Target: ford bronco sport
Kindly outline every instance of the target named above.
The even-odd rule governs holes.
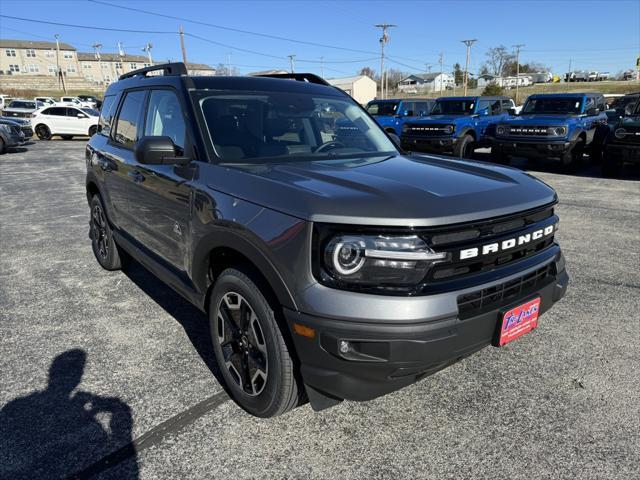
[[[596,162],[600,160],[603,142],[608,130],[606,108],[603,95],[595,93],[577,93],[573,94],[536,94],[529,96],[520,113],[496,124],[495,139],[492,146],[492,155],[498,163],[509,163],[510,157],[515,155],[531,158],[538,157],[559,159],[565,170],[573,170],[580,164],[584,153],[590,153],[592,161]]]
[[[514,113],[515,105],[509,97],[486,97],[443,97],[438,99],[429,116],[418,120],[405,122],[401,135],[402,148],[408,151],[414,151],[438,153],[453,153],[456,157],[466,158],[470,157],[476,148],[490,146],[492,123],[506,119],[509,113]]]
[[[435,104],[435,100],[431,99],[413,99],[398,99],[374,100],[368,103],[366,107],[368,112],[385,131],[392,133],[400,137],[404,123],[428,115]]]
[[[309,399],[314,410],[324,409],[345,399],[364,401],[404,387],[491,344],[500,346],[534,329],[540,316],[564,295],[568,280],[564,259],[555,237],[558,219],[554,211],[556,193],[544,183],[515,169],[426,156],[405,156],[364,110],[345,93],[312,74],[286,74],[276,78],[244,77],[189,77],[183,64],[165,64],[129,72],[107,88],[98,131],[86,146],[86,189],[90,210],[90,239],[96,259],[105,269],[117,270],[132,256],[208,315],[215,356],[230,395],[247,411],[261,417],[276,416]]]

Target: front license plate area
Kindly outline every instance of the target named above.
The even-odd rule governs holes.
[[[512,341],[517,339],[537,327],[540,307],[540,297],[538,297],[505,312],[499,322],[499,331],[497,337],[497,346],[503,346]]]

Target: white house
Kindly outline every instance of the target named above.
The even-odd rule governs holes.
[[[415,93],[434,92],[453,88],[455,83],[454,76],[448,73],[441,73],[437,73],[419,74],[411,75],[398,82],[398,90],[407,93]]]
[[[377,94],[377,83],[369,77],[364,75],[350,77],[327,79],[327,82],[343,90],[355,99],[359,103],[363,105],[376,98]]]

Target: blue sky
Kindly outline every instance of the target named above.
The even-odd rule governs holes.
[[[406,72],[424,72],[428,63],[438,70],[438,53],[444,52],[446,70],[450,71],[455,62],[465,63],[465,46],[459,41],[468,38],[479,39],[472,51],[470,72],[477,71],[486,58],[485,53],[488,48],[499,45],[525,44],[521,56],[522,62],[537,61],[549,66],[555,74],[566,72],[571,59],[573,69],[608,71],[614,73],[634,67],[636,57],[640,52],[640,0],[456,1],[240,1],[104,0],[105,2],[227,27],[324,45],[320,46],[269,38],[126,10],[83,0],[68,1],[0,0],[0,14],[78,25],[135,30],[135,32],[117,32],[40,24],[0,17],[0,37],[41,40],[52,39],[55,32],[82,51],[90,51],[90,44],[102,42],[104,52],[117,52],[117,41],[123,42],[126,53],[140,54],[145,43],[152,42],[154,60],[181,59],[178,33],[138,33],[142,30],[176,32],[181,24],[187,33],[209,40],[209,42],[190,36],[186,37],[188,60],[213,65],[229,62],[243,73],[270,68],[289,68],[288,54],[296,54],[296,70],[320,73],[320,58],[324,57],[325,77],[352,75],[365,65],[379,70],[379,30],[372,26],[377,23],[393,23],[399,26],[391,30],[387,52],[391,60],[390,66]]]

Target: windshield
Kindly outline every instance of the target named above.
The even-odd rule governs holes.
[[[522,114],[577,114],[581,113],[582,99],[574,97],[552,97],[550,98],[540,98],[528,99],[521,111]]]
[[[12,101],[10,105],[9,104],[9,108],[35,109],[36,108],[36,104],[35,102],[25,101]]]
[[[294,161],[308,161],[395,155],[398,150],[375,122],[365,115],[361,108],[353,102],[339,97],[277,92],[262,92],[242,94],[213,94],[207,91],[196,92],[214,149],[221,163],[244,164],[264,164]]]
[[[436,101],[435,105],[431,112],[431,115],[470,115],[474,113],[475,103],[475,99],[467,99],[463,100],[440,100]]]
[[[372,101],[367,106],[367,110],[370,115],[387,116],[391,116],[396,114],[399,106],[399,102],[380,102]]]
[[[91,116],[99,116],[100,114],[97,110],[90,108],[82,108],[79,110],[81,110]]]

